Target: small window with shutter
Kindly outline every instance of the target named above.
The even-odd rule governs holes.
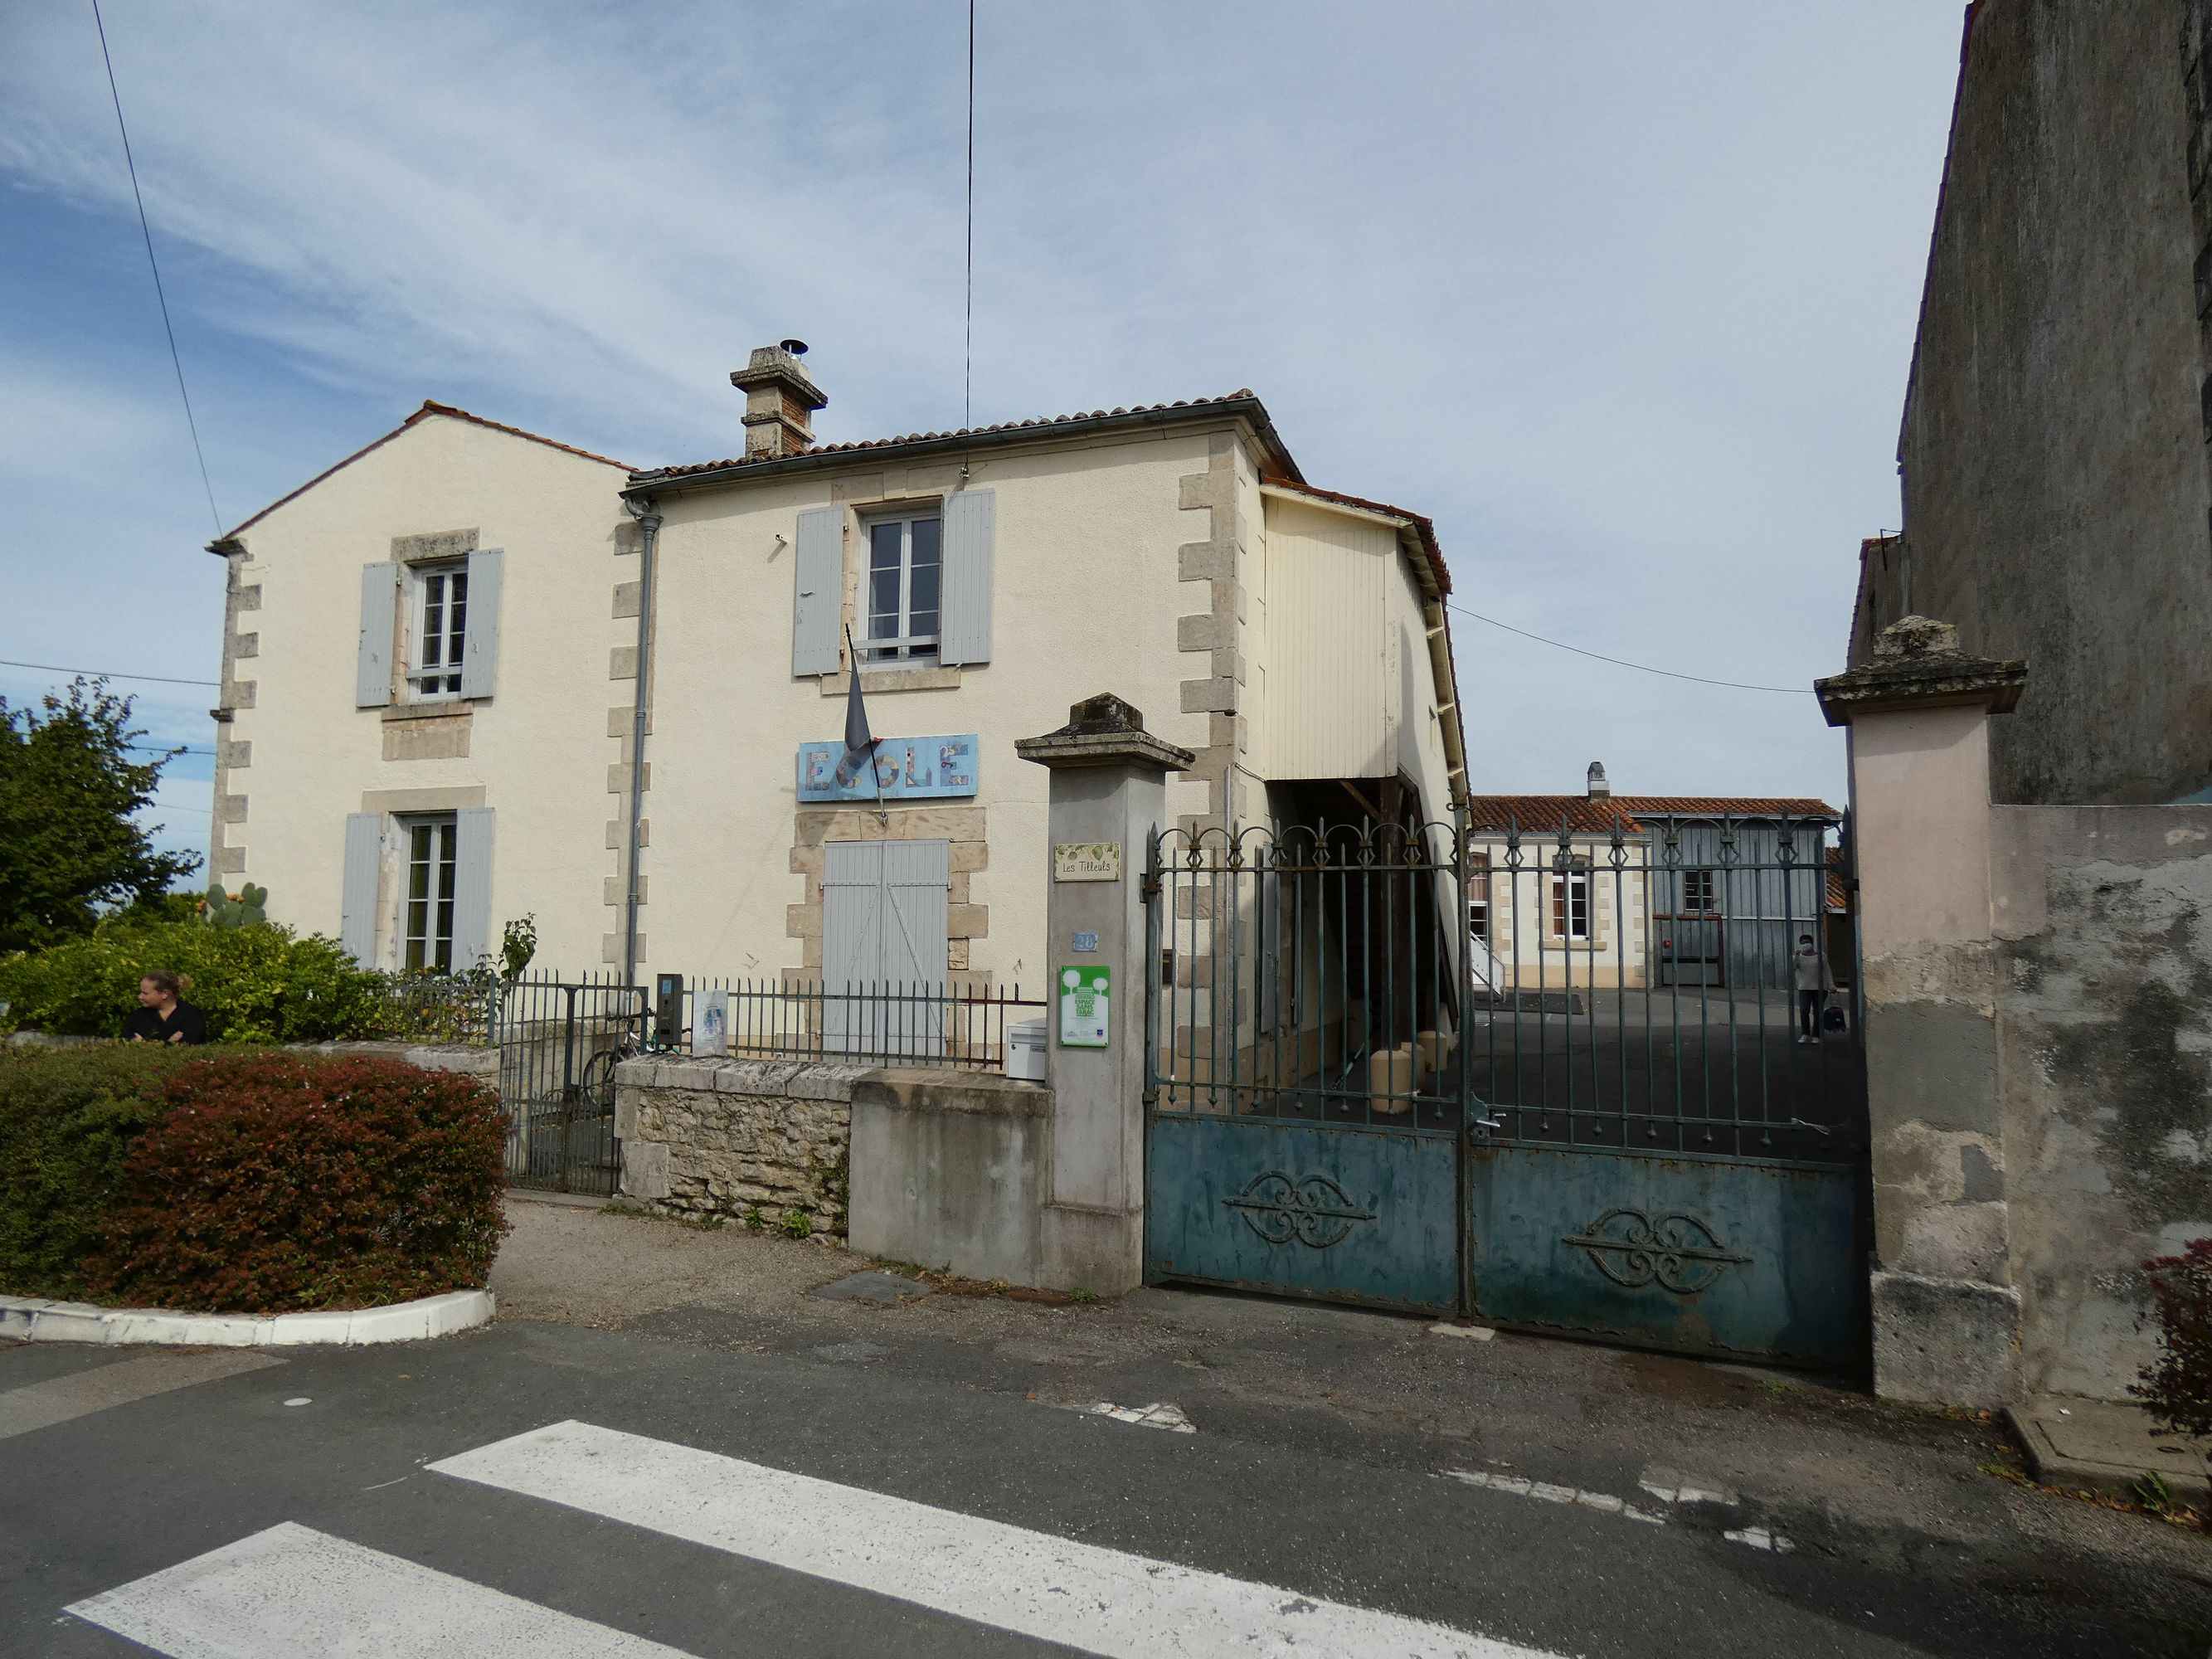
[[[467,641],[469,573],[465,560],[414,566],[411,586],[413,620],[408,680],[414,701],[457,698],[461,693],[462,666]]]
[[[864,663],[936,661],[939,653],[941,607],[943,519],[936,510],[868,520],[865,527],[868,563],[861,592],[866,626],[860,649]]]

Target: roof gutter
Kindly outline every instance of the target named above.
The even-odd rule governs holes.
[[[1304,480],[1258,397],[1219,399],[1182,407],[1080,416],[981,432],[933,434],[855,447],[832,447],[762,460],[733,462],[695,471],[664,469],[633,473],[623,494],[631,496],[663,496],[698,489],[854,465],[941,456],[965,456],[981,450],[1173,426],[1242,420],[1251,428],[1268,463],[1262,471],[1274,471],[1299,483]]]
[[[1442,699],[1437,708],[1452,798],[1450,806],[1455,812],[1468,801],[1470,793],[1460,710],[1447,614],[1440,597],[1424,593],[1422,605],[1433,682]]]

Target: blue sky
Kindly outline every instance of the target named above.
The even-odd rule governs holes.
[[[1841,665],[1858,538],[1897,523],[1894,441],[1957,59],[1959,9],[1922,0],[1632,5],[981,3],[978,43],[974,415],[981,422],[1255,388],[1313,482],[1433,515],[1465,605],[1590,650],[1714,678],[1796,687]],[[780,4],[107,3],[102,10],[214,489],[226,528],[434,398],[643,465],[724,456],[742,443],[729,371],[752,344],[798,334],[831,401],[817,429],[832,441],[952,426],[961,420],[964,6],[957,0]],[[18,601],[0,616],[0,658],[212,680],[217,669],[222,577],[130,196],[88,0],[0,0],[0,551]],[[1809,697],[1705,688],[1591,662],[1454,617],[1476,787],[1570,790],[1599,757],[1620,792],[1842,793],[1844,751]],[[208,750],[212,687],[130,683],[157,738]],[[162,796],[165,842],[204,843],[210,756],[179,761]],[[16,702],[56,677],[0,666],[0,693]]]

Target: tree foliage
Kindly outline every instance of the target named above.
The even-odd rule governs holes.
[[[201,865],[197,854],[157,852],[132,814],[152,802],[161,773],[173,754],[135,759],[131,744],[145,734],[131,725],[132,698],[111,695],[104,682],[77,678],[64,694],[46,694],[34,706],[15,708],[0,697],[0,951],[34,949],[91,933],[101,910],[151,899]]]
[[[187,999],[205,1013],[211,1040],[225,1042],[316,1042],[371,1035],[380,1009],[378,976],[360,969],[337,941],[318,936],[298,937],[282,925],[211,926],[204,921],[148,921],[127,913],[104,920],[90,936],[0,960],[0,999],[9,1005],[3,1024],[56,1033],[113,1036],[134,1006],[140,979],[158,969],[180,972],[191,980]]]

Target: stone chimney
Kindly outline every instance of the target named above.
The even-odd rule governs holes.
[[[1593,761],[1587,769],[1586,783],[1588,798],[1595,802],[1610,799],[1610,790],[1604,768],[1601,763]]]
[[[767,459],[800,453],[812,444],[811,414],[826,405],[827,398],[804,370],[799,361],[808,349],[803,341],[787,338],[777,344],[752,349],[746,368],[732,373],[730,383],[745,392],[745,456],[748,460]]]

